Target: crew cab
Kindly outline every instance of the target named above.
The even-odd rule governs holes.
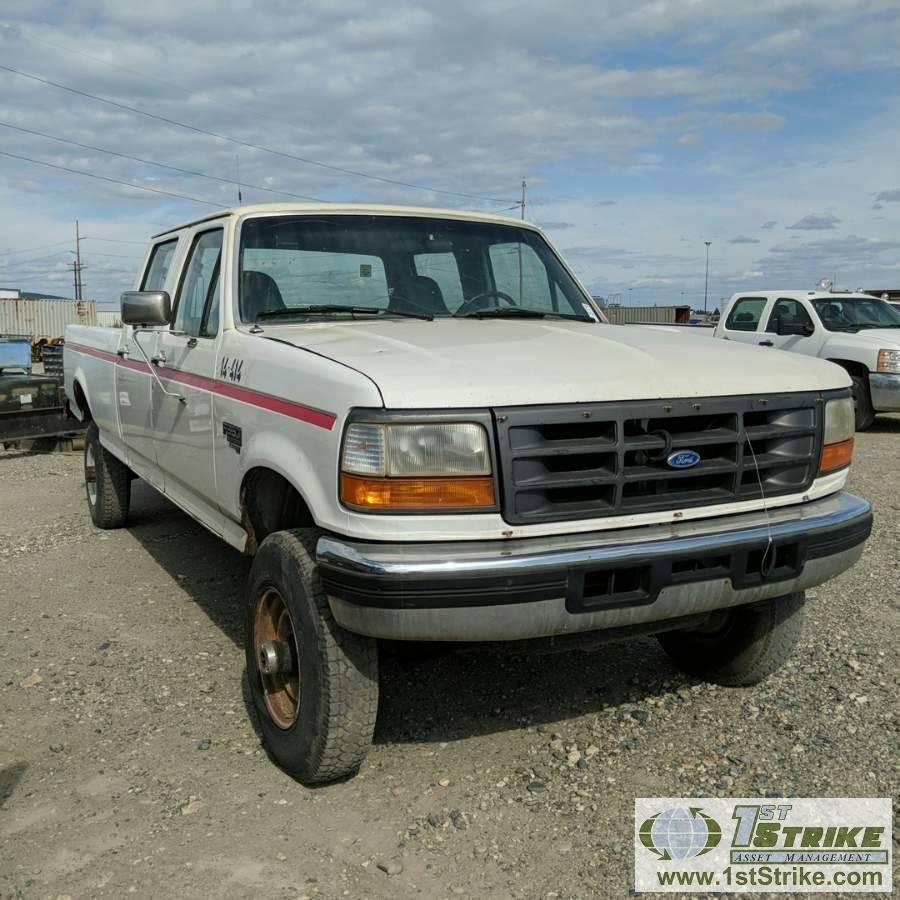
[[[829,360],[843,367],[853,379],[856,430],[865,430],[871,426],[877,413],[900,411],[900,309],[882,299],[863,292],[834,291],[826,281],[823,291],[787,290],[737,293],[732,296],[714,332],[714,337],[803,354]]]
[[[65,338],[65,382],[71,410],[89,425],[85,454],[87,509],[100,529],[127,525],[131,479],[141,477],[237,550],[254,555],[246,596],[246,664],[250,689],[268,748],[282,767],[304,782],[328,781],[357,771],[371,742],[378,700],[378,641],[508,641],[598,631],[618,637],[637,632],[656,633],[675,664],[691,674],[733,685],[755,683],[782,665],[799,634],[805,590],[833,578],[858,561],[871,528],[870,505],[844,490],[854,443],[850,376],[831,363],[692,337],[611,325],[538,227],[505,217],[432,209],[319,204],[244,206],[191,222],[153,237],[133,290],[122,295],[122,330],[71,326]]]

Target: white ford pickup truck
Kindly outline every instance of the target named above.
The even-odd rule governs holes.
[[[266,742],[277,762],[305,783],[334,779],[357,771],[371,741],[378,699],[378,639],[425,641],[502,641],[602,630],[613,636],[652,631],[679,668],[732,686],[755,683],[782,664],[798,636],[805,590],[840,574],[859,559],[872,522],[869,503],[845,492],[854,428],[850,376],[832,363],[699,338],[611,326],[537,227],[502,217],[428,209],[319,204],[242,207],[195,221],[155,236],[133,291],[123,294],[121,330],[70,326],[65,337],[65,382],[71,410],[89,425],[85,454],[86,499],[95,525],[105,529],[127,524],[130,479],[142,477],[210,530],[254,559],[247,589],[246,660],[249,683]]]
[[[827,281],[821,291],[788,290],[738,293],[733,295],[717,324],[715,337],[803,354],[829,360],[843,367],[852,378],[857,430],[864,430],[872,426],[877,412],[900,412],[900,309],[883,300],[864,293],[832,291]]]

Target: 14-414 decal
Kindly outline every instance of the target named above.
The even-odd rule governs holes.
[[[243,364],[243,360],[227,357],[223,357],[221,362],[220,371],[220,375],[221,379],[239,383],[241,381]]]

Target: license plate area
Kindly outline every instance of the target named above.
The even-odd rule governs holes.
[[[574,614],[653,604],[664,587],[715,580],[729,580],[735,591],[797,578],[803,571],[807,550],[807,540],[802,539],[786,542],[775,542],[770,546],[764,541],[750,547],[719,548],[704,554],[687,554],[659,560],[637,558],[624,564],[589,566],[569,571],[566,600],[567,611]]]

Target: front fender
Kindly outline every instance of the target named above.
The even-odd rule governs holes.
[[[319,512],[332,506],[331,496],[336,490],[335,485],[327,486],[322,483],[321,472],[332,470],[336,464],[336,454],[333,464],[327,467],[314,465],[308,450],[278,431],[267,430],[254,433],[247,442],[241,455],[240,479],[233,489],[232,503],[234,509],[240,509],[242,504],[241,492],[248,473],[254,469],[263,468],[276,472],[292,485],[306,504],[317,524],[322,525]]]

